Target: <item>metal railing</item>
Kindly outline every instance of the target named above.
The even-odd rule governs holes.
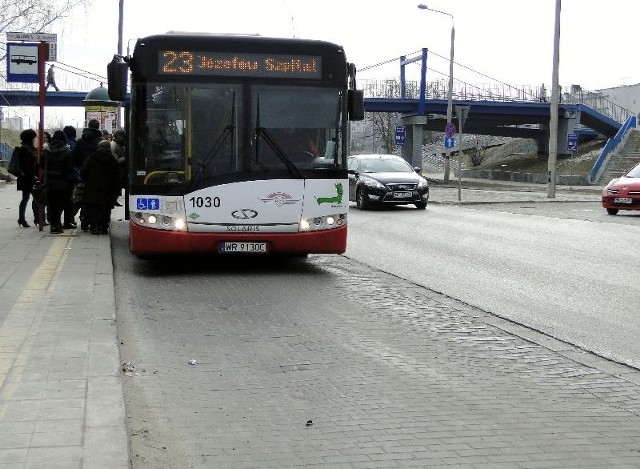
[[[545,102],[549,99],[543,87],[537,87],[528,85],[514,86],[502,83],[486,83],[472,84],[460,81],[454,84],[452,94],[453,100],[474,101],[520,102]],[[564,103],[585,105],[618,122],[623,123],[635,113],[613,102],[601,93],[583,90],[579,90],[572,93],[564,92],[560,93],[560,102]],[[364,92],[365,98],[399,99],[401,86],[398,80],[358,79],[358,85]],[[426,99],[447,99],[448,84],[443,80],[429,82],[426,87]],[[406,81],[405,86],[405,97],[409,99],[419,99],[420,83],[416,81]]]

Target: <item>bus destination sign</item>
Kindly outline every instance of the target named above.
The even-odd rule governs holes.
[[[266,77],[322,79],[322,57],[316,56],[272,54],[250,53],[226,53],[204,52],[163,50],[159,52],[158,65],[158,73],[164,75],[205,75]]]

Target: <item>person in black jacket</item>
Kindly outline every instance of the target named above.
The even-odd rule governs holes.
[[[59,234],[63,232],[63,225],[61,221],[62,211],[70,209],[71,192],[68,177],[70,166],[70,151],[66,141],[66,137],[63,131],[57,129],[54,133],[48,147],[43,150],[41,159],[40,166],[44,171],[45,179],[48,189],[48,194],[47,199],[50,230],[51,234]],[[71,230],[76,227],[68,223],[64,227]]]
[[[118,163],[111,150],[111,142],[107,139],[99,143],[97,151],[88,157],[82,167],[81,173],[85,186],[83,194],[83,204],[86,208],[88,213],[90,229],[92,234],[107,234],[110,220],[111,212],[120,189]]]
[[[96,119],[90,119],[87,124],[87,128],[83,128],[81,138],[77,140],[75,145],[71,153],[71,163],[74,168],[81,169],[88,157],[96,152],[98,147],[98,143],[102,140],[102,133],[100,130],[100,122]],[[75,214],[80,210],[80,216],[81,228],[84,232],[89,230],[89,221],[86,208],[81,204],[76,204],[74,216],[70,218],[75,219]]]
[[[25,214],[28,203],[36,178],[36,151],[34,141],[36,137],[36,132],[32,129],[25,129],[20,134],[21,144],[19,148],[19,163],[21,174],[17,179],[17,190],[22,192],[22,198],[19,205],[19,213],[18,224],[23,227],[29,227]],[[34,213],[34,218],[37,218],[35,212]]]

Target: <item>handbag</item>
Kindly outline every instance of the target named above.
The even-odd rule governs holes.
[[[72,193],[72,202],[77,204],[78,203],[82,203],[83,201],[83,196],[85,187],[85,183],[83,182],[78,182],[74,187]]]
[[[20,167],[19,161],[20,145],[14,148],[7,170],[10,174],[16,177],[20,177],[24,175]]]
[[[48,186],[43,182],[38,180],[34,185],[32,191],[33,198],[37,204],[42,205],[46,205],[48,197]]]

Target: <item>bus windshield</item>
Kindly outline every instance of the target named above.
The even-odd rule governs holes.
[[[167,186],[184,193],[218,183],[276,177],[302,178],[322,170],[343,168],[340,127],[343,91],[337,88],[252,85],[245,83],[172,83],[142,83],[131,90],[137,100],[145,103],[130,120],[135,134],[142,137],[131,142],[134,147],[133,180],[136,185]]]

